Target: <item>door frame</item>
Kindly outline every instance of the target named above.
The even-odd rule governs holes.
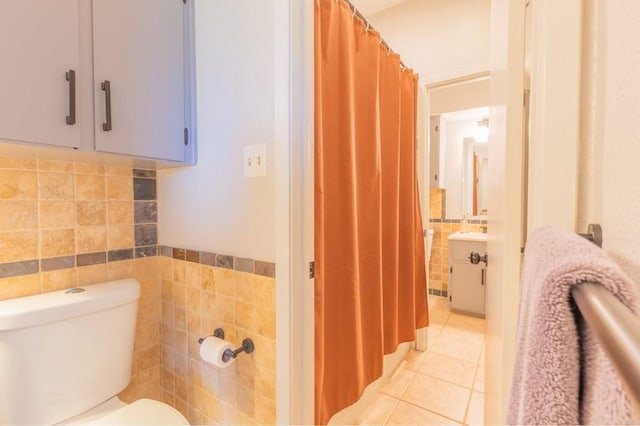
[[[274,131],[276,163],[276,334],[276,423],[281,424],[314,424],[314,281],[309,276],[309,264],[313,259],[314,228],[313,223],[314,143],[314,5],[313,0],[274,0],[275,73],[275,127]]]

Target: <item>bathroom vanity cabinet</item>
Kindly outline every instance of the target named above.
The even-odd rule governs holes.
[[[484,317],[485,310],[486,266],[484,262],[472,264],[469,259],[470,253],[476,252],[483,256],[486,252],[486,234],[478,233],[466,233],[456,232],[448,237],[448,250],[449,282],[448,286],[449,296],[449,305],[451,310],[467,314]]]
[[[71,0],[34,0],[30,1],[4,1],[0,3],[0,55],[5,59],[0,74],[0,140],[31,146],[66,148],[82,153],[112,153],[136,158],[174,162],[178,165],[192,164],[194,160],[192,77],[193,70],[192,3],[178,0],[144,0],[126,1],[100,0],[85,1]]]

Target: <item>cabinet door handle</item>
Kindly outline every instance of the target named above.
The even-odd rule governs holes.
[[[486,272],[485,268],[482,268],[481,271],[481,285],[484,286],[485,284],[485,270]]]
[[[69,84],[69,115],[66,116],[66,124],[70,125],[74,125],[76,122],[76,80],[75,71],[70,69],[70,70],[66,72],[65,77]]]
[[[101,88],[105,93],[105,102],[106,122],[104,122],[102,126],[104,131],[111,131],[112,129],[111,103],[111,96],[110,81],[106,80],[101,83]]]

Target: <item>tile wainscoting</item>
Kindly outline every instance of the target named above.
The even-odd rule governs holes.
[[[275,424],[275,373],[275,264],[248,259],[176,248],[159,247],[159,259],[162,293],[162,386],[163,400],[177,408],[194,424]],[[217,327],[223,328],[226,340],[239,348],[243,339],[249,337],[255,342],[255,351],[250,354],[242,353],[231,366],[221,369],[209,365],[200,359],[198,338],[211,335]]]
[[[126,402],[145,397],[162,400],[175,406],[193,423],[267,424],[275,421],[275,264],[225,255],[158,246],[156,187],[155,171],[98,164],[0,156],[0,300],[8,299],[128,277],[136,278],[141,284],[141,298],[139,302],[132,382],[119,396]],[[224,327],[228,340],[236,344],[245,337],[252,337],[257,349],[252,355],[242,354],[233,365],[223,370],[217,370],[199,361],[197,338],[211,334],[216,327]]]

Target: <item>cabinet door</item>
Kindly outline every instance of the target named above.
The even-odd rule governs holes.
[[[461,263],[454,263],[450,265],[450,293],[450,307],[455,310],[484,316],[485,312],[485,269],[482,265],[477,265]]]
[[[78,74],[80,61],[79,52],[79,29],[78,0],[0,0],[0,56],[2,63],[0,70],[0,138],[18,141],[33,142],[68,147],[78,147],[80,143],[80,130],[78,124],[74,124],[70,112],[71,81],[67,81],[67,71],[72,70]]]
[[[93,0],[94,66],[94,76],[96,135],[95,144],[98,151],[177,161],[185,161],[184,131],[185,127],[184,23],[183,18],[185,5],[182,0]],[[110,111],[107,110],[107,92],[100,87],[106,80],[110,84]],[[110,128],[104,125],[109,114],[111,119]]]

